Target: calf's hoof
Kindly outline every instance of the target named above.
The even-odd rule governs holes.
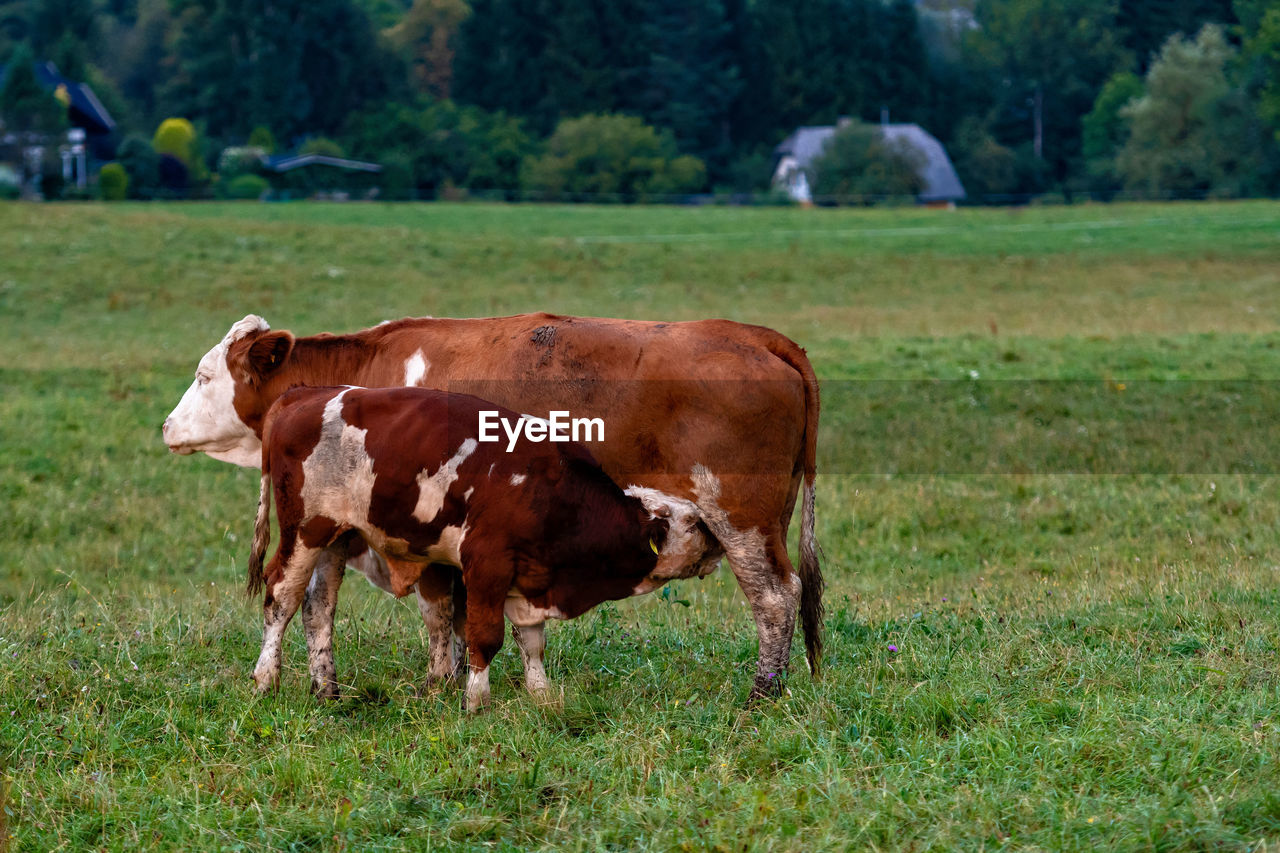
[[[428,675],[419,685],[414,692],[415,697],[422,698],[440,692],[445,686],[446,680],[434,675]]]
[[[311,691],[316,698],[323,701],[335,700],[339,698],[339,690],[337,685],[333,680],[323,684],[313,680],[311,686]]]

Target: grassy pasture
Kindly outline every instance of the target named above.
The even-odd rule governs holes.
[[[1280,843],[1280,510],[1267,416],[1280,370],[1280,204],[1233,203],[939,212],[444,205],[0,205],[0,532],[0,849],[207,849],[812,850],[827,849],[1275,849]],[[291,629],[283,691],[258,700],[248,693],[261,630],[257,606],[240,593],[258,478],[207,458],[169,458],[157,431],[204,352],[245,312],[301,334],[357,328],[406,314],[485,315],[532,310],[669,319],[720,316],[775,326],[805,344],[827,386],[818,522],[829,588],[827,673],[811,682],[796,651],[787,697],[749,712],[741,708],[755,660],[755,630],[727,571],[551,627],[547,667],[563,696],[541,707],[522,692],[518,654],[508,644],[495,663],[494,709],[467,719],[457,689],[416,695],[425,670],[425,637],[415,607],[350,578],[339,605],[338,664],[348,695],[323,706],[308,697],[301,630]],[[1088,474],[1074,466],[1107,415],[1173,457],[1164,418],[1188,399],[1209,411],[1186,446],[1226,448],[1165,473],[1122,448]],[[938,437],[975,433],[1015,446],[1052,430],[1087,438],[1043,445],[1032,466],[954,463],[929,451]],[[1035,381],[1035,404],[1010,403],[996,392]],[[889,453],[910,454],[913,466],[895,472]]]

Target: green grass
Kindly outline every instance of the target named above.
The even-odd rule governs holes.
[[[17,849],[508,849],[627,850],[1274,849],[1280,841],[1280,511],[1266,421],[1280,364],[1280,204],[1244,203],[942,212],[447,205],[0,205],[0,575],[0,833]],[[536,310],[671,319],[722,316],[775,326],[805,344],[827,385],[818,522],[829,586],[827,673],[813,682],[796,653],[787,696],[750,712],[742,708],[755,658],[754,625],[727,571],[551,626],[547,666],[559,699],[542,707],[525,694],[511,642],[495,661],[494,709],[469,719],[454,688],[418,696],[426,668],[425,635],[415,608],[350,577],[339,608],[338,663],[345,698],[321,706],[308,697],[301,631],[291,630],[282,692],[254,699],[248,678],[261,639],[258,607],[241,593],[257,476],[202,457],[170,458],[157,433],[204,351],[249,311],[299,333],[351,329],[408,314],[475,315]],[[1206,409],[1237,406],[1240,430],[1206,416],[1187,449],[1208,457],[1150,474],[1120,444],[1104,475],[1069,473],[1090,441],[1034,444],[1052,427],[1071,437],[1109,417],[1178,460],[1160,417],[1186,400]],[[905,439],[907,426],[1037,448],[1036,466],[956,465]],[[994,380],[1075,380],[1027,385],[1050,396],[1022,404]]]

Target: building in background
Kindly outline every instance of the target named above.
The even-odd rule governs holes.
[[[923,155],[924,163],[921,175],[924,185],[916,200],[921,204],[951,206],[965,197],[966,193],[944,147],[936,138],[915,123],[883,123],[875,127],[890,141],[908,144]],[[801,203],[813,203],[809,180],[811,166],[838,130],[848,124],[846,118],[836,125],[799,127],[773,150],[777,159],[772,181],[774,187],[785,192],[794,200]]]

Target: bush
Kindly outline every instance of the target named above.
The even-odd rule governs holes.
[[[342,146],[333,140],[325,137],[312,137],[305,142],[299,150],[299,154],[304,155],[312,154],[340,158],[346,158],[346,153]]]
[[[119,162],[112,162],[104,165],[101,169],[98,176],[98,184],[101,197],[104,201],[120,201],[126,199],[130,177],[124,167]]]
[[[705,183],[705,167],[700,159],[679,154],[673,136],[667,131],[659,132],[636,117],[617,115],[588,115],[561,121],[548,141],[545,155],[525,159],[522,176],[525,189],[541,193],[600,196],[631,200],[654,196],[699,191]]]
[[[229,198],[243,200],[257,200],[270,190],[270,184],[265,178],[254,174],[242,174],[231,180],[226,187],[226,193]]]
[[[394,163],[408,164],[413,188],[420,197],[431,197],[447,185],[474,190],[513,195],[520,187],[521,163],[536,147],[518,120],[470,106],[460,107],[450,101],[419,101],[415,103],[385,103],[349,117],[344,136],[356,157],[377,162],[396,175],[384,173],[379,183],[386,191],[404,175]]]
[[[0,200],[12,200],[20,197],[21,193],[21,178],[17,172],[8,166],[0,163]]]
[[[238,147],[232,146],[224,149],[221,153],[218,160],[218,174],[226,181],[243,174],[256,174],[262,166],[262,162],[267,153],[265,149],[255,146],[248,146]]]
[[[391,201],[402,201],[413,198],[414,182],[412,163],[408,157],[397,154],[386,158],[382,162],[383,168],[379,185],[381,199]]]
[[[159,158],[148,139],[138,135],[129,135],[121,143],[117,150],[117,160],[125,170],[128,177],[127,187],[130,198],[148,199],[153,197],[159,185]]]
[[[275,138],[270,129],[264,126],[258,126],[253,129],[247,141],[247,147],[257,148],[262,150],[267,154],[271,154],[275,152],[277,145]]]
[[[888,140],[877,126],[859,122],[853,122],[838,129],[809,167],[810,180],[814,195],[841,198],[869,196],[876,197],[914,197],[924,189],[923,170],[927,162],[923,154],[904,140]]]
[[[157,154],[172,156],[189,169],[195,156],[196,133],[191,123],[186,118],[167,118],[158,126],[152,141],[152,146]]]
[[[159,181],[160,185],[170,197],[185,197],[190,185],[190,172],[185,164],[177,157],[169,154],[162,154],[159,159],[158,168]]]
[[[45,200],[55,200],[61,197],[66,182],[60,170],[46,164],[47,168],[42,174],[39,180],[40,193]]]

